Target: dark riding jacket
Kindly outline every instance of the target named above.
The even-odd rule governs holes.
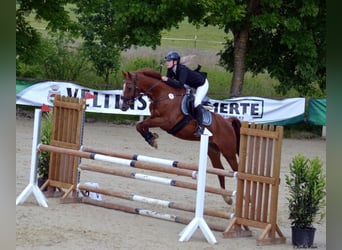
[[[198,87],[203,85],[206,79],[205,75],[202,72],[194,71],[190,69],[186,66],[181,64],[177,64],[176,70],[176,74],[172,69],[172,68],[167,70],[167,72],[166,76],[168,77],[167,84],[175,88],[182,88],[186,84],[191,87],[197,89]]]

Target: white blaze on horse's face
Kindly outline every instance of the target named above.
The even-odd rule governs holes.
[[[124,80],[123,85],[121,97],[122,96],[126,95],[125,94],[126,87],[126,83]],[[121,98],[120,97],[119,104],[120,108],[122,108],[123,103],[123,99]]]
[[[124,82],[124,84],[122,86],[122,95],[124,95],[126,90],[126,82]]]
[[[122,96],[127,97],[129,96],[131,90],[128,86],[126,81],[124,81],[123,85]]]

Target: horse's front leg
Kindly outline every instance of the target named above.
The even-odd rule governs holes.
[[[155,127],[159,127],[161,123],[161,119],[157,118],[150,118],[150,117],[145,120],[136,124],[136,129],[142,136],[148,144],[155,148],[157,148],[158,147],[156,139],[159,137],[157,133],[151,133],[153,132],[149,131],[149,128]]]

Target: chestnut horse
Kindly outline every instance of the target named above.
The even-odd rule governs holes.
[[[182,100],[186,93],[186,88],[173,88],[161,80],[161,74],[153,69],[141,69],[133,72],[123,72],[124,78],[123,90],[121,98],[121,110],[125,111],[134,106],[134,101],[142,95],[146,95],[150,100],[150,116],[141,122],[137,123],[136,128],[137,130],[151,146],[157,148],[157,142],[158,134],[149,132],[149,128],[158,127],[178,138],[197,141],[201,138],[193,135],[196,127],[196,121],[190,116],[183,113],[181,107]],[[217,113],[210,112],[212,115],[211,123],[205,127],[213,134],[209,138],[208,155],[214,168],[224,169],[220,158],[221,153],[228,162],[233,171],[238,171],[237,155],[239,155],[240,133],[241,124],[238,118],[232,117],[226,119]],[[221,188],[225,189],[225,181],[224,176],[218,176]],[[225,201],[230,204],[232,202],[230,198],[224,197]]]

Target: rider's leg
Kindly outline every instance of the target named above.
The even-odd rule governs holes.
[[[200,105],[196,107],[195,110],[194,115],[195,113],[195,118],[197,122],[197,126],[194,134],[196,136],[201,136],[202,133],[203,135],[203,130],[204,130],[202,126],[203,122],[202,113],[202,105]]]
[[[207,79],[206,79],[205,83],[201,86],[196,89],[196,91],[194,105],[195,108],[201,104],[208,91],[209,85],[209,83]]]
[[[208,80],[206,79],[205,83],[201,86],[196,89],[196,92],[194,104],[195,110],[194,115],[195,113],[195,118],[197,121],[197,125],[196,130],[194,134],[196,136],[201,136],[199,135],[203,134],[203,129],[202,125],[203,123],[202,110],[202,106],[201,104],[203,99],[206,95],[208,90],[209,84]]]

